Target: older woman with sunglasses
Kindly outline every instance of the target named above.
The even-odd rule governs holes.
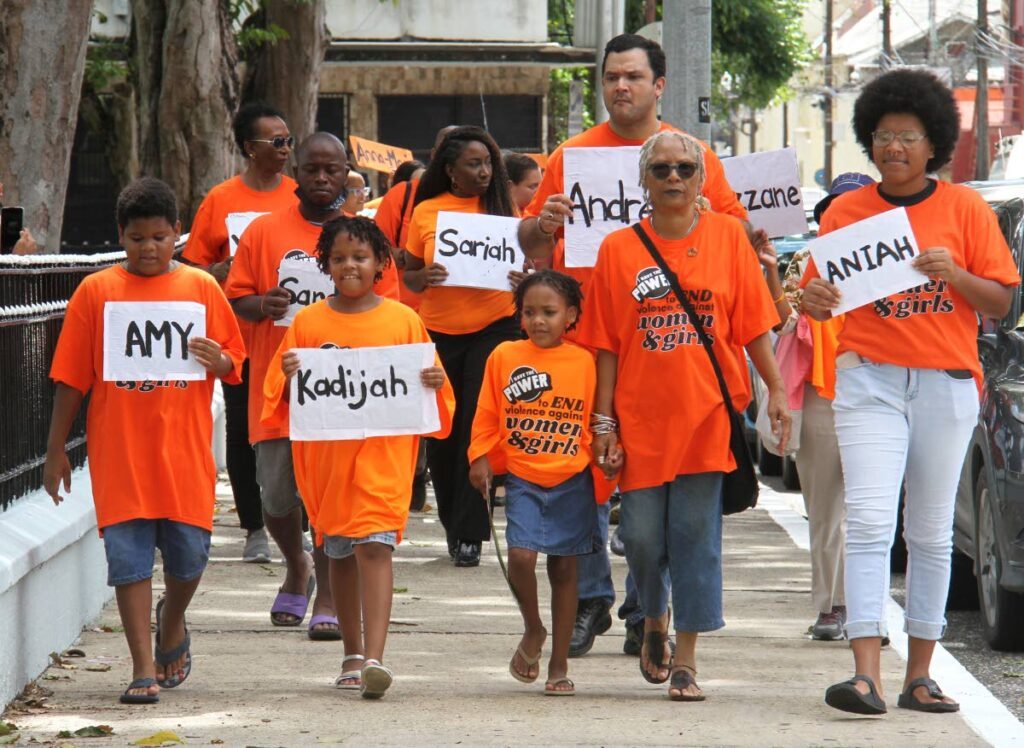
[[[625,465],[620,478],[622,539],[646,617],[640,666],[643,677],[654,684],[670,680],[669,697],[682,702],[705,699],[695,681],[697,634],[722,628],[722,477],[736,467],[730,448],[730,417],[708,354],[698,338],[697,321],[709,336],[736,409],[745,408],[744,361],[740,348],[744,346],[769,389],[768,411],[782,440],[788,439],[790,418],[768,333],[780,320],[743,225],[734,217],[709,211],[701,190],[705,175],[703,150],[698,140],[681,133],[666,130],[647,139],[640,153],[640,179],[652,211],[638,225],[676,275],[699,320],[691,320],[634,226],[611,233],[601,245],[578,341],[597,350],[598,371],[594,451],[598,465],[607,465],[624,449]],[[676,647],[673,659],[668,636],[668,597],[662,581],[666,567],[671,581]]]
[[[1007,313],[1019,275],[993,212],[975,191],[928,177],[950,160],[961,122],[951,91],[928,72],[897,69],[868,83],[855,103],[853,125],[856,137],[881,174],[881,182],[837,197],[822,218],[821,234],[895,208],[905,208],[921,251],[911,262],[924,276],[920,285],[845,313],[836,362],[835,423],[844,475],[847,519],[845,585],[848,636],[855,661],[855,677],[827,689],[825,702],[837,709],[862,714],[886,713],[880,670],[880,642],[887,634],[885,603],[889,593],[888,552],[894,535],[900,486],[906,480],[904,520],[908,554],[905,630],[909,636],[909,655],[898,706],[926,712],[953,712],[958,708],[929,675],[932,653],[945,628],[944,612],[949,581],[954,503],[961,467],[978,414],[978,386],[981,376],[977,347],[977,314],[999,318]],[[819,277],[813,263],[806,272],[802,308],[818,319],[827,320],[841,298],[837,287]]]

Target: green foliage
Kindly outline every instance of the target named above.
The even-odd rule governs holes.
[[[265,11],[266,0],[229,0],[229,15],[232,27],[236,29],[235,36],[240,56],[247,61],[253,60],[266,45],[273,46],[279,42],[289,38],[287,31],[275,23],[267,24]],[[296,4],[305,4],[312,0],[291,0]]]
[[[585,129],[594,125],[594,95],[593,76],[587,68],[559,68],[551,70],[548,99],[548,144],[550,150],[568,138],[568,129],[569,83],[574,80],[582,80],[584,84],[584,104],[583,125]],[[548,19],[549,39],[567,45],[572,44],[572,35],[575,3],[571,0],[548,0]]]
[[[104,41],[90,43],[87,53],[83,82],[83,88],[87,91],[98,93],[104,91],[113,83],[127,74],[128,68],[125,58],[127,50],[124,41]]]

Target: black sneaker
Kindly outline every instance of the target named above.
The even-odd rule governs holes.
[[[631,624],[627,622],[625,626],[626,632],[623,648],[623,653],[632,656],[640,656],[643,642],[645,627],[645,621],[642,617],[637,623]]]
[[[457,567],[475,567],[479,565],[481,552],[481,543],[477,541],[459,541],[454,559],[454,565]]]
[[[589,652],[593,645],[596,636],[604,633],[611,627],[612,621],[609,608],[602,599],[579,600],[577,614],[568,652],[570,658],[580,657]]]

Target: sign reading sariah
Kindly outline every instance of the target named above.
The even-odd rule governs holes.
[[[300,362],[299,369],[291,379],[289,396],[290,438],[295,441],[348,440],[380,436],[410,435],[432,433],[441,428],[435,391],[422,385],[421,370],[435,365],[434,344],[427,343],[395,346],[345,349],[295,349]]]
[[[301,309],[334,294],[335,290],[332,278],[321,270],[315,258],[298,249],[289,251],[279,265],[278,276],[278,284],[290,293],[290,304],[285,316],[274,322],[275,326],[289,327],[297,312]]]
[[[650,208],[643,199],[638,170],[640,148],[635,146],[568,149],[564,149],[564,183],[565,193],[573,203],[573,216],[565,225],[565,264],[569,267],[594,267],[601,242],[607,234],[636,222],[650,213]]]
[[[523,270],[524,257],[517,238],[519,218],[444,211],[437,213],[434,256],[434,261],[444,266],[449,273],[444,285],[510,291],[508,276],[510,270]]]
[[[842,295],[839,305],[832,314],[840,314],[913,287],[928,283],[928,277],[913,267],[911,262],[920,252],[905,208],[900,207],[862,220],[809,242],[807,247],[821,278],[837,286]]]
[[[193,337],[206,337],[206,307],[200,303],[180,301],[142,302],[121,302],[107,301],[104,306],[103,381],[128,381],[203,380],[207,378],[207,371],[188,351],[188,340]]]
[[[232,257],[235,255],[241,236],[252,221],[259,217],[268,214],[264,212],[236,212],[228,214],[225,221],[228,234],[229,250]]]
[[[350,141],[356,165],[360,167],[392,174],[401,163],[413,160],[413,155],[410,150],[387,145],[358,137],[350,134]]]
[[[779,150],[755,153],[723,159],[722,163],[728,181],[739,201],[747,212],[749,221],[754,229],[764,229],[771,238],[806,233],[808,229],[805,208],[800,187],[801,183],[795,148],[790,147]]]

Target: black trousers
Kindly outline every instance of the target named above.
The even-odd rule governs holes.
[[[500,343],[521,338],[518,320],[512,316],[496,321],[479,331],[461,336],[429,331],[439,356],[454,389],[456,404],[452,432],[445,440],[428,439],[427,458],[436,497],[439,515],[451,548],[458,541],[484,541],[490,539],[488,508],[481,495],[469,482],[469,466],[467,454],[475,412],[487,358]]]
[[[259,485],[256,480],[255,451],[249,442],[248,421],[249,359],[243,363],[241,384],[233,385],[222,383],[225,405],[226,433],[226,457],[228,473],[240,526],[247,531],[258,530],[264,526]]]

